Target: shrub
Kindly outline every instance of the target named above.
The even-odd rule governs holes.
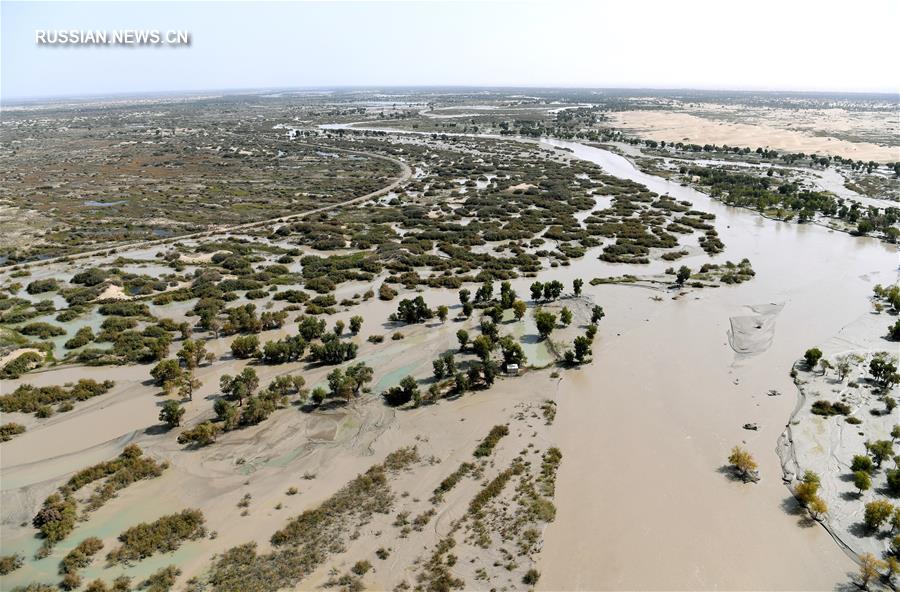
[[[28,284],[26,291],[32,295],[55,291],[59,289],[60,283],[57,279],[45,279],[43,280],[36,280]]]
[[[89,565],[94,557],[103,547],[102,541],[96,537],[88,537],[81,542],[64,557],[60,565],[60,574],[73,574]]]
[[[366,560],[362,560],[355,563],[351,569],[353,573],[359,576],[365,575],[372,567],[371,563]]]
[[[41,339],[48,339],[51,337],[65,335],[66,331],[60,327],[44,322],[34,322],[23,326],[18,329],[19,333],[30,336],[35,336]]]
[[[26,430],[25,426],[12,422],[0,425],[0,442],[5,442],[10,440],[15,436],[24,433]]]
[[[119,535],[118,540],[123,544],[106,555],[110,564],[124,563],[138,561],[157,553],[175,552],[185,540],[195,540],[205,535],[204,520],[203,514],[199,510],[189,509],[176,514],[164,516],[151,523],[142,523],[128,529]]]
[[[43,361],[43,356],[35,352],[26,352],[6,364],[0,372],[0,378],[16,379],[30,370],[40,366]]]
[[[19,568],[24,564],[24,557],[19,554],[13,554],[0,557],[0,575],[7,575]]]
[[[842,415],[849,415],[851,411],[850,407],[846,403],[840,402],[831,402],[823,400],[814,401],[811,407],[811,413],[823,416]]]
[[[7,412],[37,413],[42,407],[66,401],[81,401],[107,393],[115,384],[111,381],[106,381],[99,383],[92,379],[80,379],[76,384],[68,388],[57,386],[36,387],[31,385],[25,384],[19,386],[10,394],[0,396],[0,411]]]
[[[509,433],[508,425],[498,425],[493,427],[485,439],[478,445],[473,454],[476,457],[485,457],[490,455],[494,448],[501,438]]]
[[[535,585],[538,581],[540,577],[540,572],[533,568],[530,568],[524,575],[522,580],[524,584],[529,585]]]
[[[65,343],[64,347],[67,349],[75,349],[81,347],[94,340],[95,337],[91,327],[83,327],[78,330],[74,336]]]
[[[182,573],[180,569],[172,565],[160,569],[152,574],[139,585],[139,589],[148,592],[168,592],[174,585],[178,576]]]

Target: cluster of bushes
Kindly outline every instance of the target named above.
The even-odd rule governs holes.
[[[842,415],[848,415],[851,413],[851,409],[849,405],[843,402],[832,402],[824,400],[814,401],[811,407],[811,412],[814,414],[823,416]]]
[[[19,328],[18,332],[24,335],[37,337],[41,339],[47,339],[58,336],[65,335],[66,331],[60,327],[46,322],[37,322],[27,324]]]
[[[5,442],[10,440],[15,436],[24,433],[26,430],[25,426],[14,422],[10,422],[0,425],[0,442]]]
[[[81,542],[62,559],[59,570],[61,575],[77,574],[78,571],[90,565],[93,558],[103,547],[102,541],[96,537],[88,537]]]
[[[484,457],[489,456],[500,439],[509,434],[509,429],[507,425],[495,425],[485,438],[476,448],[473,454],[476,457]]]
[[[231,548],[217,558],[211,567],[209,581],[215,591],[222,592],[238,592],[244,590],[274,590],[293,587],[302,579],[327,560],[329,556],[345,544],[354,525],[363,522],[376,513],[387,513],[395,500],[388,481],[389,474],[404,470],[420,459],[415,448],[404,448],[389,454],[383,463],[372,467],[365,473],[356,477],[317,507],[305,511],[291,520],[270,538],[274,551],[263,555],[258,554],[255,542]]]
[[[164,516],[151,523],[142,523],[128,529],[121,533],[118,538],[122,545],[107,554],[107,559],[110,564],[127,563],[141,560],[151,556],[156,553],[168,553],[176,551],[184,541],[202,538],[206,533],[204,516],[200,510],[188,509],[176,514]]]
[[[98,382],[92,379],[81,379],[69,388],[57,386],[36,387],[28,384],[19,385],[12,393],[0,396],[0,410],[7,412],[37,413],[43,407],[60,403],[86,400],[107,393],[114,385],[113,381]]]
[[[160,476],[167,467],[166,463],[157,463],[154,459],[143,456],[143,451],[136,445],[132,444],[125,447],[122,453],[115,459],[97,464],[77,472],[59,489],[65,495],[71,495],[88,485],[100,480],[104,480],[102,484],[96,488],[86,502],[86,511],[93,511],[101,506],[119,491],[140,480],[154,478]]]
[[[65,538],[74,529],[77,515],[76,500],[70,495],[63,496],[57,492],[47,497],[32,521],[33,526],[37,529],[44,540],[42,547],[38,552],[39,557],[45,557],[54,545]]]
[[[462,478],[474,471],[477,467],[473,463],[463,462],[456,470],[444,479],[441,482],[433,491],[432,503],[438,503],[442,500],[444,495],[453,489]]]
[[[12,379],[18,378],[29,371],[38,367],[43,363],[44,357],[37,352],[29,351],[18,356],[6,364],[0,372],[0,377]]]

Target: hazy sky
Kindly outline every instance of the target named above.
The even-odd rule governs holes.
[[[876,91],[900,93],[900,71],[897,67],[900,2],[893,0],[822,1],[758,0],[751,2],[688,0],[433,2],[17,2],[2,0],[0,7],[0,95],[3,99],[111,93],[276,87],[427,85],[564,86]],[[192,33],[191,47],[48,47],[35,44],[35,30],[111,30],[132,29],[186,30]]]

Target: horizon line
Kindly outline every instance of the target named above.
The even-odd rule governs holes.
[[[165,96],[180,96],[187,97],[203,93],[217,93],[225,96],[241,94],[254,94],[264,91],[272,92],[279,91],[370,90],[389,89],[462,89],[507,90],[523,89],[540,90],[642,91],[677,92],[694,91],[707,92],[763,93],[772,94],[782,93],[816,95],[875,95],[891,97],[900,102],[900,92],[889,90],[821,90],[774,88],[725,88],[682,86],[615,86],[516,84],[483,85],[471,84],[374,84],[368,85],[346,84],[336,85],[226,87],[210,88],[125,91],[115,91],[99,93],[67,93],[59,94],[4,97],[0,94],[0,105],[14,106],[12,105],[71,100],[91,100],[125,98],[151,98]]]

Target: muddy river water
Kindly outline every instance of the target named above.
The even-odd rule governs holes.
[[[747,210],[728,207],[693,189],[638,171],[629,160],[605,150],[559,140],[540,140],[545,146],[569,149],[574,156],[594,162],[610,174],[642,183],[654,191],[694,203],[694,208],[716,214],[716,228],[727,249],[711,259],[698,246],[696,236],[686,238],[689,255],[677,263],[696,269],[706,262],[750,260],[757,275],[752,281],[736,286],[690,291],[677,299],[675,293],[621,285],[588,286],[590,278],[631,273],[639,275],[660,273],[672,263],[657,260],[643,267],[599,262],[595,248],[571,265],[542,272],[542,279],[559,279],[569,286],[576,277],[586,280],[585,293],[607,311],[594,346],[594,363],[562,374],[552,438],[564,453],[556,488],[557,519],[548,526],[537,570],[542,573],[538,589],[756,589],[827,590],[845,582],[855,566],[821,527],[803,527],[783,482],[775,445],[796,401],[789,370],[806,349],[824,342],[872,309],[868,296],[874,284],[898,281],[897,248],[870,238],[853,237],[817,226],[771,221]],[[749,354],[736,352],[729,343],[730,318],[754,315],[752,308],[777,311],[760,324],[762,347]],[[760,463],[761,482],[751,485],[735,482],[721,472],[731,446],[743,442]],[[139,426],[126,425],[99,432],[91,446],[102,446],[109,457],[122,446],[109,438],[125,438]],[[20,474],[6,476],[32,481],[26,460],[36,460],[41,479],[60,472],[47,467],[57,453],[49,450],[41,459],[22,453]],[[382,389],[405,373],[430,374],[431,353],[385,377],[376,376]],[[456,302],[454,290],[425,290],[429,304]],[[71,368],[41,374],[39,382],[52,382]],[[512,283],[519,293],[527,296],[530,279],[522,278]],[[372,318],[389,313],[387,304],[372,303]],[[145,405],[137,390],[123,405]],[[152,419],[152,402],[137,415]],[[745,431],[742,424],[759,423],[759,431]],[[783,396],[766,395],[773,388]]]

